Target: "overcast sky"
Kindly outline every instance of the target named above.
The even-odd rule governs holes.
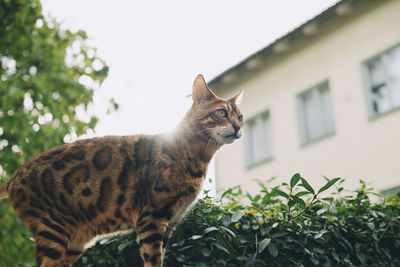
[[[191,104],[191,99],[186,97],[191,91],[192,81],[197,74],[202,73],[208,81],[230,67],[313,17],[338,1],[336,0],[255,0],[248,1],[240,0],[207,0],[197,1],[187,0],[131,1],[89,0],[42,0],[44,15],[50,14],[68,28],[74,31],[80,29],[85,30],[91,40],[91,44],[98,49],[98,55],[106,61],[110,68],[109,75],[101,88],[96,91],[92,112],[101,118],[95,135],[150,133],[155,133],[172,129],[180,120]],[[107,117],[105,113],[108,106],[106,99],[113,97],[120,105],[120,111]]]

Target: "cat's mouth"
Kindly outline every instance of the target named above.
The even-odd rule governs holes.
[[[230,144],[232,143],[237,139],[235,135],[230,135],[228,136],[224,136],[222,140],[223,140],[223,144]]]
[[[240,139],[242,135],[242,131],[240,129],[239,131],[232,133],[227,134],[225,133],[219,133],[218,136],[220,137],[218,141],[223,144],[230,144],[234,142],[235,140]]]

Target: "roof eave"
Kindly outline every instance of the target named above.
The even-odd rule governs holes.
[[[348,15],[351,11],[351,7],[353,3],[362,0],[342,0],[333,5],[314,17],[288,33],[277,39],[270,44],[247,57],[235,65],[226,70],[211,80],[207,84],[215,90],[217,90],[220,84],[226,84],[235,79],[229,79],[230,75],[232,77],[241,70],[252,71],[249,62],[257,62],[257,59],[264,57],[268,57],[269,53],[274,55],[285,54],[286,50],[285,44],[291,43],[295,40],[314,34],[319,31],[318,27],[323,25],[326,21],[334,17]],[[364,0],[362,1],[369,2]]]

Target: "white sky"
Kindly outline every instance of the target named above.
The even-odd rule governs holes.
[[[114,0],[42,0],[44,15],[50,14],[68,28],[74,31],[80,29],[85,30],[91,40],[91,44],[98,49],[98,55],[105,60],[110,68],[109,76],[95,94],[93,112],[101,119],[95,131],[98,136],[113,134],[157,133],[171,129],[178,123],[191,104],[191,99],[186,97],[191,91],[192,81],[197,74],[202,73],[208,81],[230,67],[313,17],[338,1],[336,0],[254,0],[248,1],[240,0],[204,0],[200,1],[188,0],[157,1],[147,0]],[[107,99],[113,97],[120,105],[119,112],[106,117],[105,112],[108,107]]]

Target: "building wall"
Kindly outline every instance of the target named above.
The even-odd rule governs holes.
[[[324,183],[323,175],[330,178],[339,177],[346,178],[346,188],[352,189],[358,186],[359,178],[368,181],[377,191],[400,185],[400,109],[374,119],[369,119],[366,97],[366,91],[363,85],[362,62],[400,43],[400,1],[387,1],[340,25],[334,25],[329,29],[321,32],[305,45],[291,48],[291,52],[255,76],[233,86],[231,91],[225,91],[225,97],[242,88],[245,90],[241,109],[245,117],[249,118],[266,110],[270,111],[274,151],[274,159],[261,165],[246,169],[244,155],[245,146],[242,140],[230,146],[226,146],[217,153],[216,161],[217,189],[226,188],[241,184],[250,192],[254,192],[258,189],[254,178],[264,180],[274,176],[278,177],[276,183],[289,180],[294,173],[299,172],[317,187]],[[335,134],[302,147],[300,141],[296,105],[296,95],[326,80],[329,81],[334,110]]]

